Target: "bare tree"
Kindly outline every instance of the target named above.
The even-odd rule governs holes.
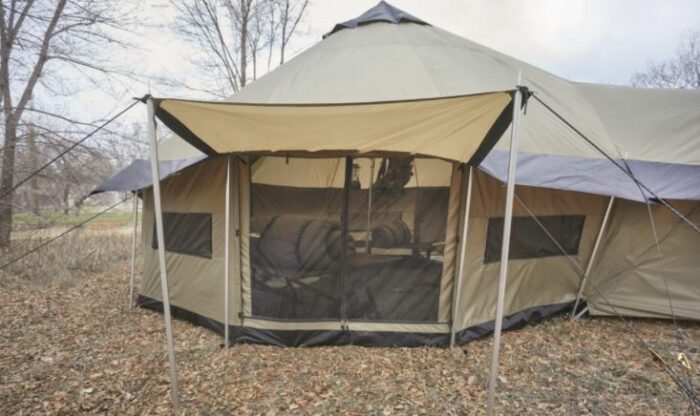
[[[632,78],[632,84],[636,86],[664,88],[700,89],[700,31],[689,32],[682,41],[674,57],[664,62],[658,63],[650,63],[645,71],[635,74]]]
[[[284,64],[286,47],[294,34],[298,25],[302,19],[309,4],[309,0],[274,0],[280,10],[280,21],[281,35],[279,40],[280,54],[280,65]]]
[[[202,51],[201,56],[196,57],[196,62],[208,73],[214,74],[217,87],[209,92],[217,90],[230,91],[238,91],[247,82],[247,57],[248,29],[251,9],[253,0],[173,0],[173,4],[179,12],[179,18],[175,27],[176,31],[185,38],[196,44]]]
[[[115,0],[58,0],[49,2],[30,0],[0,0],[0,93],[2,104],[2,118],[4,133],[4,146],[2,150],[2,169],[0,173],[0,222],[0,247],[8,247],[11,240],[13,205],[11,192],[15,179],[16,157],[18,142],[22,136],[22,120],[29,110],[29,102],[35,95],[39,87],[56,95],[61,94],[70,94],[70,82],[64,83],[58,74],[79,74],[96,83],[96,76],[108,73],[100,58],[106,44],[120,44],[111,34],[110,30],[120,30],[120,23]],[[56,70],[50,71],[52,64]]]
[[[213,88],[203,88],[206,92],[221,97],[225,97],[243,88],[248,82],[257,78],[261,67],[259,63],[262,55],[267,50],[267,70],[270,70],[273,51],[279,48],[280,54],[280,63],[284,62],[286,48],[295,33],[309,4],[309,0],[171,0],[173,4],[179,12],[179,17],[174,26],[175,31],[185,39],[193,43],[202,53],[194,58],[196,64],[213,77]]]

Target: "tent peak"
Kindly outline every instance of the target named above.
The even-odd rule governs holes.
[[[383,0],[376,5],[355,18],[335,25],[331,31],[323,36],[325,38],[343,29],[351,29],[356,28],[362,25],[379,22],[384,22],[396,24],[405,23],[414,23],[424,25],[429,25],[428,23],[404,11],[399,9]]]

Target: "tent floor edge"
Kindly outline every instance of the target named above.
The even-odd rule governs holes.
[[[383,331],[298,330],[272,330],[233,325],[229,327],[229,345],[236,343],[270,345],[281,347],[299,347],[351,345],[369,347],[449,347],[450,333],[426,333]],[[516,330],[527,326],[536,324],[549,317],[566,312],[572,307],[573,301],[557,304],[531,307],[505,317],[503,325],[504,330]],[[172,317],[209,329],[219,335],[224,335],[224,324],[177,306],[171,306]],[[493,333],[494,321],[489,321],[456,332],[456,345],[466,344],[474,340],[488,336]],[[163,309],[162,302],[139,294],[136,304],[142,308],[162,313]]]

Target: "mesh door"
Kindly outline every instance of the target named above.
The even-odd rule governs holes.
[[[348,260],[348,272],[345,286],[347,302],[347,319],[357,321],[436,322],[438,318],[439,295],[443,264],[443,257],[451,167],[449,163],[433,159],[415,159],[411,157],[392,157],[369,159],[353,159],[348,226],[355,254]]]
[[[251,185],[250,258],[251,262],[252,316],[289,320],[336,320],[340,318],[340,303],[341,261],[343,250],[351,245],[342,244],[341,216],[345,170],[345,159],[314,159],[271,157],[259,158],[252,166]]]

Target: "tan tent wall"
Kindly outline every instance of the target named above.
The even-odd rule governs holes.
[[[475,170],[467,243],[467,252],[459,302],[455,319],[456,330],[459,330],[491,321],[495,318],[499,262],[484,264],[487,231],[489,218],[502,217],[505,201],[505,189],[501,183],[485,174]],[[574,301],[581,278],[579,272],[575,270],[565,256],[543,257],[545,258],[510,260],[505,306],[505,316],[533,307],[559,304]],[[581,268],[585,268],[606,207],[607,198],[579,193],[518,186],[515,192],[535,215],[586,215],[580,242],[578,255],[571,257]],[[528,217],[528,213],[516,201],[514,205],[514,216]]]
[[[591,279],[623,315],[669,318],[670,312],[663,275],[667,275],[676,316],[700,320],[700,294],[697,283],[700,260],[697,235],[662,207],[653,205],[652,209],[665,261],[659,261],[645,204],[620,200],[616,202]],[[172,304],[206,318],[223,323],[224,197],[227,156],[200,163],[162,182],[164,212],[211,213],[213,258],[208,259],[166,252]],[[466,259],[459,304],[454,318],[457,331],[492,321],[495,309],[498,262],[483,264],[489,218],[502,218],[505,193],[502,183],[475,169]],[[536,259],[511,260],[506,299],[506,316],[534,307],[567,303],[574,299],[582,277],[563,255]],[[249,168],[245,160],[231,155],[231,261],[229,321],[231,325],[241,325],[240,315],[251,317],[249,245],[250,191]],[[461,170],[453,169],[448,208],[445,257],[440,295],[439,323],[413,324],[355,322],[349,326],[354,331],[378,331],[447,333],[450,316],[459,224],[463,215],[464,179]],[[573,259],[581,269],[585,268],[608,201],[606,197],[564,191],[518,186],[515,192],[536,215],[586,215],[578,253]],[[152,193],[148,189],[144,194],[144,219],[143,224],[144,268],[141,294],[152,299],[161,300],[156,250],[151,248],[153,227]],[[276,322],[263,319],[246,319],[246,326],[263,329],[310,330],[337,330],[340,322]],[[584,294],[593,315],[606,315],[612,312],[589,286]],[[693,221],[700,222],[700,203],[673,201],[675,205]],[[527,213],[516,201],[515,216],[528,217]]]
[[[210,259],[165,251],[169,283],[171,304],[215,321],[224,322],[224,208],[225,182],[227,157],[220,157],[199,164],[163,181],[161,186],[163,211],[181,213],[212,213],[212,258]],[[144,191],[144,211],[142,227],[144,254],[143,274],[141,294],[156,300],[162,300],[160,287],[157,251],[152,246],[154,223],[152,190]],[[240,278],[230,278],[230,293],[231,305],[237,305],[240,294]],[[238,308],[230,307],[229,320],[232,325],[238,324]],[[235,241],[234,221],[238,214],[233,211],[234,204],[232,202],[232,212],[231,241]],[[232,273],[240,269],[231,266]],[[236,195],[232,186],[232,199]],[[232,265],[235,258],[231,256]]]
[[[646,204],[619,200],[615,206],[598,264],[592,271],[591,281],[619,313],[628,316],[671,318],[670,296],[675,315],[680,318],[700,319],[700,236],[662,205],[652,205],[651,209],[663,257],[659,257]],[[588,285],[585,294],[591,313],[595,315],[611,315],[616,313],[595,290],[593,286]],[[675,207],[694,223],[700,223],[700,202],[670,201]],[[668,293],[666,286],[663,276],[667,277]]]

